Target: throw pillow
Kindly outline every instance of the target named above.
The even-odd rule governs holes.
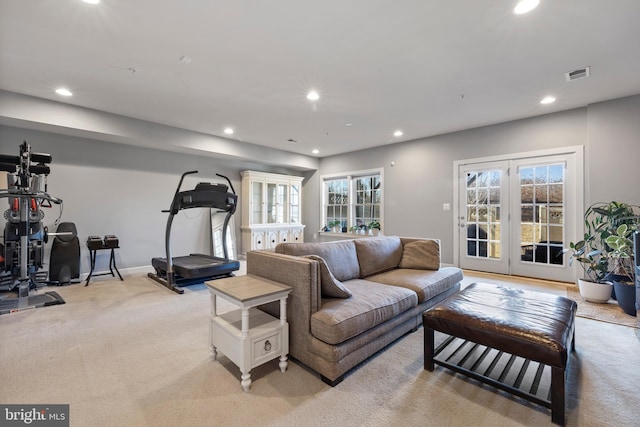
[[[364,278],[393,269],[397,268],[403,252],[403,246],[398,236],[380,236],[353,240],[356,248],[360,270],[360,278]]]
[[[431,270],[438,270],[440,265],[440,254],[438,241],[430,240],[419,240],[408,243],[404,245],[403,254],[399,266],[401,268]]]
[[[322,257],[315,255],[307,255],[303,257],[318,261],[320,267],[321,279],[321,294],[326,297],[341,298],[348,298],[352,296],[352,293],[340,281],[335,278],[329,269],[325,261]]]

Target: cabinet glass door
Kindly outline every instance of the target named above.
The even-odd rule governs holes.
[[[263,186],[263,182],[257,182],[253,181],[251,184],[252,197],[251,216],[251,224],[263,224],[263,209],[264,203]]]
[[[290,188],[291,189],[290,200],[290,222],[293,224],[299,224],[301,220],[300,217],[300,186],[296,184],[292,184]]]
[[[281,224],[288,223],[289,221],[289,213],[287,207],[288,192],[289,184],[278,184],[277,209],[277,222]]]
[[[267,223],[272,224],[277,223],[277,184],[273,183],[267,183]]]

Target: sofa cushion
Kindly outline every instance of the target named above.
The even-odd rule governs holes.
[[[438,242],[433,240],[418,240],[404,245],[402,257],[399,263],[400,268],[416,269],[433,270],[437,270],[440,266],[440,248]]]
[[[346,284],[351,291],[354,297],[346,299],[326,299],[319,310],[311,316],[311,333],[317,338],[329,344],[338,344],[373,328],[416,306],[418,299],[415,292],[401,287],[389,286],[383,284],[360,279],[349,280]]]
[[[458,283],[463,280],[463,271],[456,267],[444,267],[437,270],[424,270],[399,268],[376,275],[368,277],[367,280],[390,285],[407,288],[417,293],[419,303],[422,303],[453,287]]]
[[[348,298],[352,296],[351,292],[339,281],[334,276],[329,269],[325,261],[322,257],[315,255],[307,255],[304,257],[318,261],[320,269],[321,281],[321,295],[325,297],[342,298]]]
[[[352,240],[339,241],[318,243],[281,243],[276,246],[275,252],[294,256],[317,255],[323,258],[336,279],[343,282],[347,280],[354,279],[359,277],[360,270],[356,253],[355,246]]]
[[[392,269],[397,268],[403,253],[403,246],[398,236],[379,236],[354,240],[357,255],[360,269],[360,278],[365,278],[371,275]]]

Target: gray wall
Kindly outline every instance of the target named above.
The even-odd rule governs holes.
[[[320,212],[319,197],[306,198],[310,185],[317,195],[320,184],[320,175],[379,167],[384,167],[384,234],[394,235],[438,238],[442,240],[442,260],[446,263],[453,262],[453,211],[443,211],[443,203],[453,204],[453,161],[526,152],[560,147],[582,145],[586,146],[587,164],[585,170],[588,192],[585,202],[616,199],[638,204],[640,193],[638,189],[640,167],[640,96],[634,96],[578,109],[401,143],[322,159],[318,170],[305,188],[305,212]],[[321,227],[319,215],[304,218],[309,230],[317,230]]]
[[[590,203],[617,200],[640,205],[640,95],[591,105],[588,110],[587,172],[589,177],[586,184],[587,199]]]
[[[87,274],[90,268],[89,255],[85,243],[87,236],[113,234],[119,238],[121,248],[115,252],[118,268],[146,267],[150,269],[150,258],[165,255],[164,241],[167,213],[162,213],[162,209],[168,209],[182,173],[189,170],[199,170],[200,174],[187,176],[181,189],[191,189],[199,181],[224,182],[214,174],[228,175],[237,193],[242,189],[240,171],[255,165],[232,163],[226,160],[164,151],[5,126],[0,126],[0,154],[19,155],[19,145],[25,140],[31,145],[34,152],[44,152],[52,155],[51,172],[48,179],[48,193],[65,201],[61,221],[76,223],[81,244],[81,272]],[[172,252],[174,256],[197,252],[210,253],[208,209],[191,209],[179,212],[174,219],[172,230]],[[60,209],[55,207],[43,210],[45,214],[44,224],[53,232]],[[109,251],[99,251],[96,270],[108,269]],[[240,242],[239,230],[241,214],[241,205],[235,214],[236,242]],[[9,208],[7,199],[0,199],[0,213]],[[50,245],[48,243],[45,261],[48,265]],[[293,173],[278,167],[277,172]],[[0,188],[6,188],[6,182],[1,182]],[[267,167],[261,170],[274,171]]]

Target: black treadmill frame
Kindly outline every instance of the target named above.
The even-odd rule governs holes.
[[[148,276],[173,291],[180,294],[185,292],[179,286],[186,286],[202,282],[207,279],[215,279],[233,275],[233,271],[238,271],[240,266],[238,261],[229,259],[227,244],[227,231],[229,222],[237,207],[237,196],[230,180],[225,175],[215,174],[227,181],[232,192],[221,192],[223,185],[219,184],[213,185],[205,183],[199,183],[194,190],[180,191],[184,178],[188,175],[198,173],[197,170],[183,173],[181,177],[169,210],[163,211],[169,213],[165,233],[166,258],[152,258],[152,265],[157,273],[149,273]],[[222,242],[224,258],[201,254],[192,254],[185,256],[173,258],[171,254],[171,233],[173,218],[180,210],[206,207],[220,210],[227,213],[223,225],[223,233]],[[212,259],[212,263],[201,272],[193,272],[175,262],[190,257],[199,257]]]

